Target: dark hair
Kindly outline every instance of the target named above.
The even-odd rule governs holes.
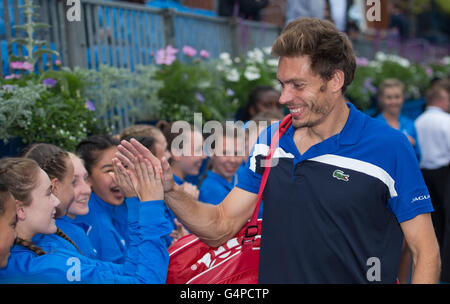
[[[261,98],[261,95],[267,92],[273,91],[274,92],[279,93],[276,89],[270,86],[255,86],[250,92],[248,97],[248,101],[242,115],[242,119],[243,121],[247,121],[251,119],[250,110],[251,107],[255,107],[257,103]]]
[[[12,196],[7,187],[0,178],[0,216],[4,215],[4,214],[6,210],[6,202],[12,198]]]
[[[337,69],[343,71],[345,77],[343,86],[341,90],[343,94],[347,87],[353,80],[356,67],[356,63],[354,54],[351,43],[346,34],[339,32],[333,23],[316,18],[298,18],[287,25],[273,44],[272,49],[272,54],[279,57],[283,56],[290,57],[302,56],[307,55],[310,59],[312,71],[320,76],[324,80],[329,81]]]
[[[118,145],[119,143],[118,141],[109,136],[103,135],[95,135],[87,138],[80,142],[77,146],[75,150],[76,154],[83,160],[88,174],[91,174],[93,168],[98,161],[100,157],[102,152],[110,148]]]
[[[133,125],[123,130],[120,135],[120,140],[123,140],[127,138],[135,137],[155,137],[160,134],[163,135],[161,131],[158,127],[152,125],[142,124],[136,124],[138,125]]]
[[[155,146],[156,140],[154,137],[146,136],[138,136],[128,135],[120,139],[123,140],[130,141],[132,137],[143,145],[148,149],[149,149],[152,154],[156,155],[156,151]]]
[[[54,145],[45,143],[40,143],[36,144],[31,144],[24,148],[20,154],[21,157],[32,159],[36,161],[39,165],[48,175],[50,179],[56,178],[61,181],[63,180],[67,172],[67,160],[69,160],[69,154],[62,149]]]

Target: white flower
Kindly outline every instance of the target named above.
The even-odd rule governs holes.
[[[445,65],[450,64],[450,56],[447,56],[441,59],[441,63]]]
[[[227,65],[231,65],[232,63],[232,61],[229,53],[224,52],[219,55],[219,59],[221,60],[223,64]]]
[[[385,53],[379,51],[379,53],[378,51],[375,55],[375,59],[378,61],[385,61],[387,58],[386,54],[383,54]]]
[[[408,68],[410,65],[410,63],[408,59],[403,58],[399,58],[397,62],[403,67]]]
[[[273,80],[273,86],[276,90],[281,92],[282,88],[280,82],[275,80],[274,82]]]
[[[277,67],[278,65],[278,59],[268,59],[267,62],[268,65],[272,67]]]
[[[232,69],[226,74],[226,78],[228,81],[235,82],[239,81],[239,74],[237,70],[237,69],[234,68]]]
[[[260,49],[256,48],[252,50],[247,52],[248,61],[252,63],[263,63],[264,58],[264,54]]]
[[[261,76],[258,69],[254,66],[248,66],[245,71],[244,74],[245,77],[250,81],[258,79]]]
[[[270,55],[271,53],[271,46],[267,46],[269,47],[265,47],[264,46],[263,51],[266,55]]]
[[[240,63],[241,61],[240,57],[236,57],[234,60],[235,63]]]

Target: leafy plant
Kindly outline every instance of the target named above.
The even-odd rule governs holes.
[[[202,113],[203,120],[217,120],[222,121],[230,117],[234,109],[231,104],[226,102],[226,90],[221,81],[221,75],[213,68],[212,63],[199,58],[195,58],[196,50],[188,46],[183,47],[183,52],[187,58],[186,62],[182,62],[176,58],[175,54],[179,51],[169,46],[166,48],[158,51],[156,57],[156,63],[159,64],[159,68],[154,77],[163,84],[158,93],[158,97],[162,100],[160,111],[160,118],[172,121],[177,120],[185,120],[193,123],[194,113]],[[200,51],[200,58],[207,59],[205,51]]]
[[[249,51],[243,56],[232,59],[228,53],[224,53],[220,54],[217,69],[222,72],[223,81],[228,93],[228,99],[233,100],[237,107],[244,108],[248,101],[248,96],[252,89],[259,85],[271,86],[279,90],[279,84],[276,80],[278,61],[270,56],[270,46],[261,50],[257,48]]]
[[[0,119],[2,127],[0,139],[6,142],[12,137],[20,137],[24,144],[39,142],[43,142],[55,144],[67,150],[73,150],[78,142],[89,135],[104,132],[98,126],[98,122],[94,111],[88,107],[88,101],[82,94],[84,83],[75,73],[68,69],[63,69],[59,71],[48,71],[39,76],[33,74],[25,75],[19,78],[14,78],[2,81],[2,89],[0,93]]]
[[[44,23],[38,23],[33,21],[33,17],[37,16],[35,10],[39,6],[33,5],[33,0],[24,0],[24,5],[19,8],[22,9],[22,13],[25,17],[25,23],[22,25],[14,25],[13,28],[17,30],[22,31],[26,34],[26,37],[14,38],[9,41],[11,43],[17,43],[25,47],[26,51],[26,55],[22,56],[10,55],[10,62],[16,62],[16,61],[29,63],[33,67],[39,58],[45,54],[49,54],[59,56],[58,52],[45,48],[47,41],[34,39],[34,34],[37,30],[42,29],[49,28],[49,25]]]

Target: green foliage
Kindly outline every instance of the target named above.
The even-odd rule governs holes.
[[[367,109],[370,105],[370,100],[377,97],[377,89],[382,82],[388,78],[396,78],[400,80],[405,84],[404,95],[406,100],[418,99],[423,97],[433,77],[446,77],[450,72],[450,61],[444,58],[441,62],[437,63],[424,64],[412,63],[406,59],[396,55],[380,53],[379,51],[371,62],[363,58],[357,58],[357,66],[352,84],[347,88],[346,95],[356,106],[363,110]]]
[[[160,118],[172,121],[177,120],[185,120],[193,123],[193,113],[202,113],[203,120],[224,120],[229,117],[230,108],[222,102],[225,96],[225,91],[219,83],[217,77],[213,77],[211,69],[207,67],[206,63],[200,62],[183,63],[177,60],[172,63],[173,64],[160,66],[160,68],[156,74],[156,79],[162,82],[163,85],[158,92],[158,97],[163,101],[160,110]]]
[[[38,59],[45,54],[47,54],[59,56],[58,52],[48,49],[44,48],[46,44],[46,41],[34,39],[34,34],[37,30],[41,29],[45,29],[49,27],[49,25],[44,23],[37,23],[33,21],[33,17],[37,16],[35,9],[39,7],[33,4],[33,0],[24,0],[24,5],[20,7],[24,16],[26,21],[23,25],[14,25],[13,28],[19,31],[23,31],[26,35],[25,37],[11,39],[8,43],[16,43],[25,47],[27,52],[25,56],[10,55],[9,61],[12,62],[19,61],[23,62],[27,62],[34,66]]]
[[[40,142],[52,143],[72,152],[78,142],[89,135],[104,132],[98,126],[98,122],[93,111],[86,107],[86,97],[83,96],[82,91],[85,84],[78,76],[67,68],[60,71],[46,71],[39,77],[33,74],[25,75],[18,79],[3,80],[0,95],[0,120],[2,128],[0,139],[6,142],[12,137],[20,137],[25,144]]]

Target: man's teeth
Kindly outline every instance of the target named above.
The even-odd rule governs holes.
[[[291,114],[292,113],[296,113],[300,112],[300,109],[290,109]]]

